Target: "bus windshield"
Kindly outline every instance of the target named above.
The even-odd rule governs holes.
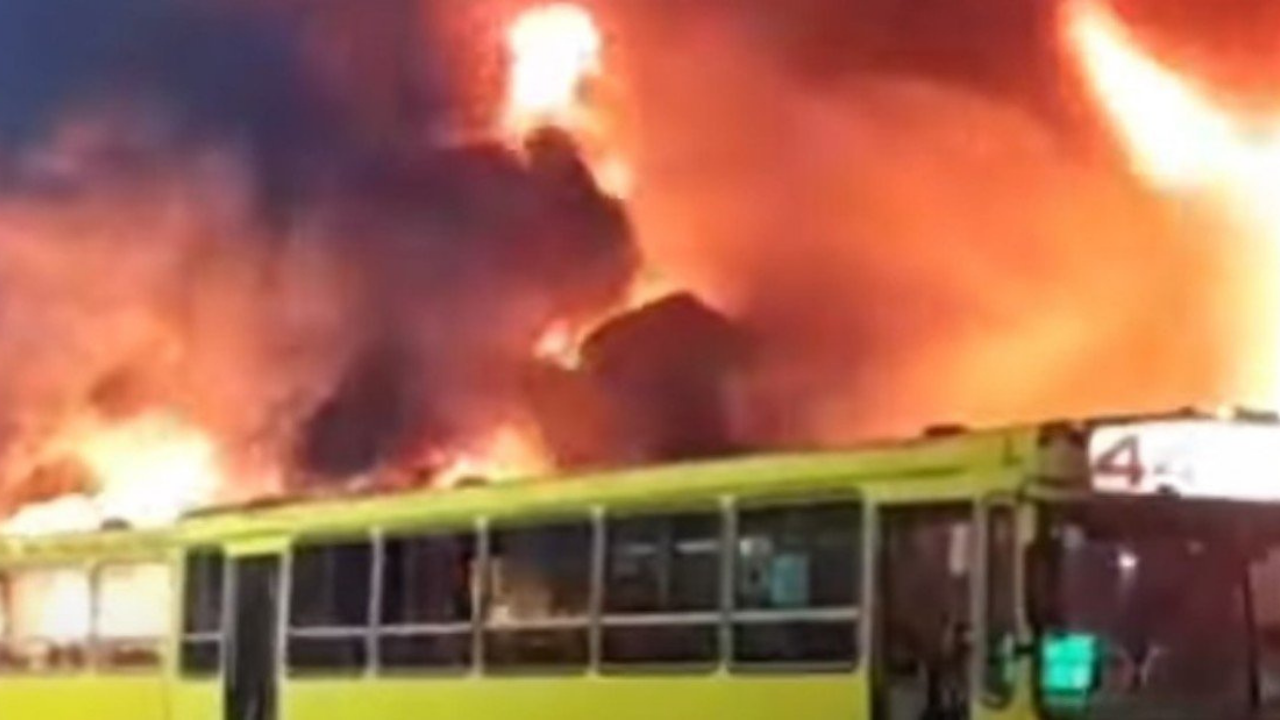
[[[1280,517],[1272,510],[1264,514],[1242,505],[1228,506],[1191,501],[1150,499],[1119,502],[1088,502],[1052,506],[1046,514],[1043,576],[1047,611],[1041,620],[1040,683],[1042,705],[1049,717],[1128,720],[1280,717],[1280,533]]]

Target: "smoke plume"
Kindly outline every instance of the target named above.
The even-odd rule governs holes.
[[[125,418],[159,407],[179,413],[217,437],[237,478],[346,478],[398,461],[407,465],[488,425],[526,412],[522,376],[537,333],[553,318],[609,302],[623,287],[633,265],[630,228],[620,209],[598,191],[567,138],[548,132],[519,153],[485,141],[450,147],[423,141],[449,115],[426,53],[381,64],[384,32],[411,19],[397,15],[364,37],[352,36],[339,16],[350,8],[329,3],[261,5],[167,0],[17,0],[0,7],[0,446],[6,464],[0,496],[11,501],[82,481],[42,449],[65,427],[83,417]],[[368,98],[370,86],[391,88],[385,98]]]
[[[351,479],[387,468],[430,468],[450,446],[464,446],[503,423],[533,424],[562,465],[596,465],[728,453],[750,448],[840,443],[942,421],[993,422],[1237,400],[1230,346],[1247,328],[1249,249],[1221,241],[1219,220],[1196,206],[1155,198],[1130,177],[1059,60],[1052,3],[893,0],[702,3],[650,0],[593,3],[612,50],[609,91],[627,108],[612,140],[629,151],[637,186],[625,205],[601,192],[570,137],[548,130],[515,149],[484,140],[457,142],[493,116],[497,31],[514,4],[506,0],[358,3],[329,0],[10,0],[0,6],[0,458],[0,504],[83,485],[83,472],[42,449],[70,423],[137,416],[159,407],[182,415],[217,438],[233,476],[282,485]],[[532,348],[552,319],[589,316],[618,302],[641,261],[690,291],[602,326],[584,346],[582,368],[565,369],[532,360]]]
[[[1213,404],[1248,398],[1248,389],[1238,386],[1233,348],[1247,334],[1256,278],[1247,266],[1256,249],[1231,240],[1223,220],[1193,203],[1158,197],[1133,178],[1084,103],[1057,45],[1052,3],[813,2],[809,14],[767,3],[701,4],[676,13],[628,3],[616,23],[636,33],[628,60],[639,113],[642,188],[632,208],[647,256],[745,325],[758,345],[745,424],[759,444],[844,444],[873,434],[910,432],[936,422],[1000,423],[1057,416]]]

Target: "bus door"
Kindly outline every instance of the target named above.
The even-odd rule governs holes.
[[[233,559],[231,565],[231,610],[228,627],[229,634],[224,693],[225,720],[277,720],[277,656],[279,627],[281,558],[278,554],[241,556]]]
[[[976,594],[975,632],[971,642],[974,686],[971,700],[974,720],[1009,720],[1034,716],[1029,684],[1031,665],[1022,648],[1024,633],[1019,605],[1020,601],[1022,542],[1019,531],[1019,508],[1011,498],[989,498],[983,504],[980,515],[981,525],[980,578]]]
[[[880,506],[877,525],[876,619],[873,676],[876,720],[971,720],[970,677],[975,530],[975,505],[965,502]]]

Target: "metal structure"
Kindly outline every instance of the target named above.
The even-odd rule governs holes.
[[[1280,427],[1265,418],[1180,415],[970,431],[956,430],[844,452],[749,457],[474,488],[307,500],[199,513],[162,532],[105,531],[90,535],[0,540],[0,707],[6,720],[405,720],[733,718],[739,720],[1126,718],[1265,718],[1273,630],[1279,630],[1280,536]]]

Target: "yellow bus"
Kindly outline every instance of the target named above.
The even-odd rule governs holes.
[[[846,452],[750,457],[464,489],[293,501],[197,513],[164,531],[107,530],[81,536],[0,540],[0,715],[6,720],[778,720],[1253,719],[1275,715],[1280,688],[1280,426],[1265,418],[1183,415],[1049,424],[983,432],[950,431]]]

